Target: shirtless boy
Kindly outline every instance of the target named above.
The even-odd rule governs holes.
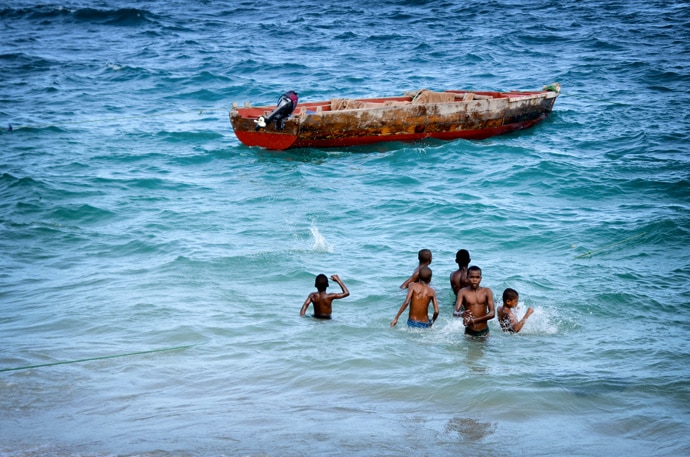
[[[418,281],[419,277],[419,273],[422,268],[429,266],[432,261],[432,252],[428,249],[423,249],[418,252],[418,256],[419,264],[412,274],[400,287],[402,289],[408,288],[409,284]]]
[[[489,332],[488,321],[494,318],[495,314],[495,307],[492,292],[489,288],[479,286],[482,278],[481,270],[478,266],[473,266],[468,269],[468,279],[470,286],[460,289],[458,293],[454,312],[454,316],[462,316],[465,327],[465,334],[474,337],[485,337],[489,336]]]
[[[425,266],[418,271],[419,281],[409,284],[407,295],[398,313],[390,325],[392,327],[396,325],[400,316],[408,306],[410,306],[409,315],[407,323],[409,327],[422,328],[430,328],[439,315],[439,309],[436,292],[430,285],[432,274],[431,269]],[[433,303],[434,311],[432,319],[428,318],[429,303]]]
[[[504,332],[517,333],[521,330],[529,316],[534,312],[533,308],[529,307],[522,319],[519,322],[512,310],[518,305],[519,295],[517,291],[508,287],[503,293],[503,306],[498,309],[498,319],[502,329]]]
[[[469,252],[465,248],[457,251],[455,260],[458,265],[458,270],[454,271],[450,276],[450,282],[453,292],[457,296],[459,290],[470,285],[467,279],[468,271],[468,267],[471,260]]]
[[[327,293],[326,290],[329,285],[328,278],[323,274],[319,274],[315,280],[315,285],[317,292],[310,293],[306,299],[300,311],[300,315],[304,316],[309,305],[313,303],[314,311],[314,317],[321,319],[331,319],[332,303],[334,299],[341,299],[350,295],[349,291],[338,275],[333,275],[329,278],[338,283],[342,291],[341,293]]]

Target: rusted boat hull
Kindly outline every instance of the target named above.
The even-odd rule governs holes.
[[[431,138],[444,140],[463,139],[482,139],[530,127],[544,119],[551,111],[561,88],[555,83],[546,90],[531,92],[482,92],[448,91],[441,93],[455,100],[447,102],[414,103],[412,96],[354,100],[356,108],[335,109],[334,101],[314,102],[300,104],[281,130],[276,124],[257,130],[255,120],[274,108],[266,106],[235,108],[230,112],[230,120],[236,135],[243,144],[270,149],[346,147],[389,141],[413,141]]]

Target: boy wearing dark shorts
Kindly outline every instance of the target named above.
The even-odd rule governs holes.
[[[465,335],[473,337],[489,337],[489,332],[488,321],[494,318],[495,314],[495,306],[491,289],[479,286],[482,278],[481,269],[476,266],[471,266],[468,270],[468,274],[467,279],[471,286],[463,288],[458,291],[454,312],[454,316],[462,317],[465,328]]]

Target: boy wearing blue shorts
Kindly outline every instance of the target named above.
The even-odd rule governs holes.
[[[431,268],[424,266],[418,270],[418,282],[413,282],[408,284],[408,291],[405,299],[398,313],[390,325],[392,327],[396,325],[400,316],[409,305],[410,309],[407,323],[409,327],[420,328],[430,328],[439,315],[439,309],[436,292],[430,285],[432,274]],[[429,303],[433,303],[434,311],[432,319],[429,320],[428,313]]]

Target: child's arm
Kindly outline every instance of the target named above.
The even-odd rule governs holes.
[[[414,274],[411,276],[400,285],[400,289],[406,289],[408,288],[410,283],[415,282],[417,279],[416,275]]]
[[[306,312],[310,303],[312,303],[312,298],[314,294],[313,292],[309,294],[309,295],[302,306],[300,313],[301,316],[305,315]]]
[[[440,312],[437,297],[435,291],[432,297],[432,302],[434,309],[433,317],[432,318],[432,325],[436,320]]]
[[[410,277],[401,284],[400,289],[407,289],[410,283],[415,282],[418,280],[419,276],[419,266],[413,273]]]
[[[409,290],[403,303],[401,307],[393,321],[391,322],[390,326],[392,327],[396,325],[400,316],[404,311],[407,307],[410,302],[412,294],[412,290]]]
[[[348,289],[339,277],[338,275],[332,275],[330,279],[338,283],[341,288],[342,292],[341,293],[333,294],[333,298],[336,299],[341,299],[346,297],[350,295],[350,293]]]
[[[534,311],[530,306],[527,311],[525,315],[519,322],[513,323],[512,322],[512,321],[516,320],[515,318],[511,319],[511,326],[513,332],[517,333],[521,330],[525,323],[527,319]]]
[[[463,298],[464,294],[463,293],[463,289],[460,289],[456,297],[455,308],[454,306],[454,311],[459,313],[463,303]]]

